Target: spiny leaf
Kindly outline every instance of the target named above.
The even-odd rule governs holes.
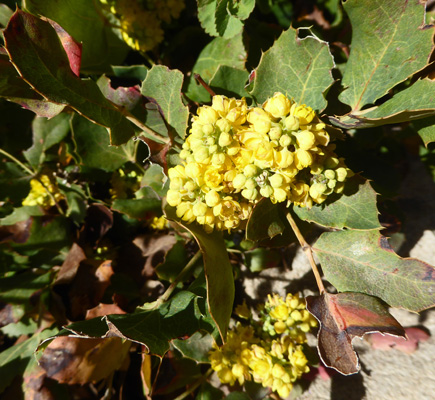
[[[229,260],[228,255],[222,233],[216,230],[209,234],[197,223],[185,224],[179,221],[176,215],[174,208],[167,206],[165,212],[168,218],[175,221],[192,233],[199,245],[200,249],[203,254],[205,274],[207,282],[207,300],[210,313],[217,326],[221,336],[224,342],[228,327],[233,305],[235,291],[232,267]]]
[[[435,116],[433,117],[427,118],[415,121],[413,124],[415,128],[416,128],[426,147],[429,143],[434,142],[435,142]]]
[[[137,144],[131,140],[127,143],[117,147],[111,146],[106,131],[103,127],[99,126],[80,116],[75,114],[72,118],[71,123],[72,136],[74,140],[76,153],[81,165],[92,168],[98,168],[109,171],[114,171],[128,161],[135,162],[134,149]]]
[[[303,220],[316,223],[325,227],[342,229],[344,228],[364,230],[377,229],[381,228],[378,218],[378,211],[376,205],[376,194],[369,182],[357,176],[347,182],[344,192],[341,196],[330,203],[324,204],[319,206],[315,206],[310,209],[299,207],[294,207],[294,212]]]
[[[267,52],[263,54],[259,65],[256,70],[255,78],[251,94],[260,104],[277,92],[281,92],[291,97],[298,103],[304,103],[317,111],[323,110],[326,106],[326,101],[323,94],[334,83],[331,73],[334,63],[327,43],[313,36],[308,36],[303,39],[298,38],[298,30],[290,28],[282,34],[272,47]]]
[[[220,66],[226,66],[243,70],[245,64],[247,53],[243,41],[243,36],[241,33],[230,39],[216,38],[209,43],[201,52],[192,70],[192,74],[199,74],[204,81],[209,84],[211,79],[213,78]],[[198,84],[192,75],[189,83],[186,94],[192,100],[204,103],[210,101],[211,96],[203,87]],[[241,83],[244,84],[246,80]]]
[[[226,95],[228,97],[236,97],[240,98],[244,97],[248,97],[245,87],[247,81],[249,77],[248,71],[227,66],[221,64],[212,78],[209,83],[210,87],[218,94]]]
[[[349,129],[352,128],[369,128],[389,124],[405,122],[423,118],[435,115],[435,82],[428,79],[423,79],[416,82],[408,88],[396,94],[389,100],[377,107],[371,108],[363,111],[350,114],[342,118],[331,118],[332,122],[341,127]]]
[[[379,297],[392,307],[402,308],[416,312],[435,306],[435,267],[416,259],[399,257],[390,247],[386,238],[377,231],[342,231],[323,233],[313,248],[320,261],[326,279],[341,292],[349,291],[360,292]]]
[[[235,2],[227,0],[197,0],[198,4],[198,18],[204,30],[212,36],[220,36],[228,39],[233,37],[242,31],[243,25],[242,21],[248,18],[255,5],[255,0],[243,0]]]
[[[5,46],[12,62],[21,75],[35,90],[46,98],[55,103],[69,106],[92,121],[109,129],[111,145],[119,145],[125,142],[135,134],[132,125],[121,113],[116,106],[105,98],[94,81],[87,79],[80,79],[72,71],[69,66],[69,60],[54,29],[49,23],[18,9],[14,14],[4,32]]]
[[[351,106],[353,111],[360,110],[364,105],[371,104],[383,96],[393,87],[424,67],[428,63],[433,47],[432,39],[433,35],[433,27],[424,25],[425,6],[418,1],[396,0],[373,1],[369,0],[347,0],[344,4],[344,8],[350,19],[352,26],[352,33],[351,52],[344,71],[343,80],[343,86],[347,89],[338,97],[341,101]]]
[[[171,70],[165,66],[159,65],[154,65],[152,69],[148,71],[147,75],[142,85],[141,94],[156,101],[160,112],[167,123],[181,138],[184,138],[186,130],[188,118],[188,109],[183,103],[181,97],[181,89],[183,81],[183,74],[177,70]]]
[[[368,333],[378,332],[398,336],[407,337],[402,327],[388,311],[388,305],[374,297],[359,293],[347,293],[331,294],[325,293],[320,296],[310,296],[306,297],[308,311],[314,315],[320,324],[318,336],[318,349],[320,357],[326,366],[333,368],[344,375],[350,375],[358,372],[360,368],[357,355],[352,347],[352,339],[356,336],[361,337]]]
[[[70,122],[71,116],[65,113],[63,113],[49,120],[45,118],[35,118],[32,124],[33,140],[33,145],[23,153],[26,158],[34,168],[38,168],[45,160],[45,153],[48,149],[61,141],[66,137],[70,130]]]
[[[31,88],[24,80],[20,78],[17,71],[10,62],[8,56],[2,53],[0,48],[0,96],[8,99],[8,100],[18,104],[24,108],[32,111],[39,116],[44,117],[51,118],[59,114],[64,109],[64,105],[52,103],[46,100]]]
[[[157,308],[125,315],[119,314],[108,315],[103,318],[99,317],[90,320],[74,323],[66,327],[57,335],[46,340],[40,346],[57,337],[66,336],[81,338],[94,338],[119,337],[145,345],[149,353],[161,357],[170,349],[169,341],[179,337],[192,335],[196,331],[210,327],[206,316],[201,314],[199,304],[201,298],[189,291],[181,291],[176,294],[168,301],[164,303]]]
[[[83,44],[82,61],[82,68],[86,71],[98,72],[110,70],[110,65],[121,64],[128,51],[128,46],[112,32],[109,25],[102,15],[97,2],[90,2],[87,0],[64,1],[60,2],[56,0],[25,0],[25,9],[36,15],[42,15],[55,21],[63,27],[78,42]]]

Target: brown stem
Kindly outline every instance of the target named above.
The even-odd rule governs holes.
[[[201,77],[199,74],[194,74],[194,78],[204,87],[211,96],[215,96],[216,94],[205,82]]]
[[[319,289],[320,295],[326,292],[325,288],[321,279],[320,273],[314,260],[311,246],[307,243],[305,239],[301,233],[289,211],[286,216],[288,221],[290,224],[303,250],[309,261],[311,267],[315,276],[316,282]]]

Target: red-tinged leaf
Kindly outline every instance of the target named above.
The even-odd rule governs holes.
[[[74,74],[78,77],[80,76],[80,70],[82,50],[82,45],[75,40],[71,35],[56,22],[52,20],[48,19],[46,20],[52,25],[56,32],[68,57],[70,67]]]
[[[358,372],[360,368],[357,355],[352,346],[352,339],[356,336],[361,337],[368,333],[379,332],[385,334],[406,337],[405,330],[388,311],[388,306],[380,300],[374,297],[359,293],[340,293],[336,295],[325,293],[320,296],[307,296],[307,310],[314,315],[320,324],[318,336],[318,349],[320,357],[326,366],[333,368],[344,375],[350,375]]]
[[[419,343],[423,342],[428,340],[430,336],[427,332],[422,329],[414,327],[405,328],[407,340],[401,337],[387,336],[377,333],[369,334],[366,339],[371,345],[374,349],[383,350],[388,351],[386,350],[396,349],[405,353],[410,354],[417,350]]]
[[[97,83],[100,89],[107,99],[120,106],[124,107],[128,110],[131,111],[137,106],[142,97],[140,91],[139,85],[134,86],[130,87],[123,87],[121,86],[115,89],[111,86],[111,82],[109,78],[104,75],[98,79]]]
[[[108,376],[114,371],[120,368],[124,362],[130,348],[131,342],[114,337],[103,339],[86,339],[67,337],[60,337],[53,340],[47,347],[39,362],[41,366],[46,372],[49,377],[56,380],[61,383],[74,384],[83,384],[91,382],[96,382]]]
[[[110,136],[111,145],[119,145],[128,141],[134,134],[133,126],[123,115],[118,107],[105,98],[94,81],[90,79],[79,79],[70,68],[70,61],[55,30],[49,23],[21,10],[17,10],[12,17],[3,33],[5,41],[5,47],[13,64],[23,79],[35,90],[45,98],[54,103],[69,106],[93,122],[108,129]]]

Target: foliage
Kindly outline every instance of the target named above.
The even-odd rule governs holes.
[[[390,0],[380,3],[367,0],[288,2],[277,0],[164,0],[104,0],[67,2],[27,0],[0,3],[1,44],[0,53],[0,312],[0,393],[10,397],[97,398],[109,397],[174,399],[187,397],[222,399],[230,389],[229,399],[252,399],[296,396],[307,371],[320,361],[346,375],[359,372],[359,364],[351,338],[375,332],[404,337],[405,331],[388,312],[388,306],[418,312],[435,306],[435,268],[421,260],[399,257],[386,239],[402,217],[397,196],[408,160],[419,156],[434,177],[435,105],[433,71],[433,30],[426,5],[416,1]],[[299,243],[308,257],[319,293],[312,293],[298,281],[293,286],[310,297],[294,295],[249,299],[241,289],[245,274],[258,274],[270,266],[283,268],[289,265],[288,246]],[[306,343],[306,336],[315,325],[318,319],[318,355]],[[313,253],[330,285],[327,292]],[[222,383],[210,378],[215,373]]]

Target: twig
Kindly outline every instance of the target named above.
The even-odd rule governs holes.
[[[194,383],[183,393],[175,398],[174,400],[182,400],[192,393],[210,376],[213,371],[211,368]]]
[[[201,77],[199,74],[194,74],[194,77],[198,82],[200,84],[204,87],[211,96],[215,96],[216,94],[205,82]]]
[[[167,289],[157,301],[157,306],[167,301],[172,293],[175,289],[178,284],[184,277],[187,272],[190,271],[202,254],[200,250],[198,250],[198,251],[192,258],[179,274],[170,285]]]
[[[311,267],[315,276],[316,282],[321,295],[326,292],[325,288],[321,279],[320,273],[314,260],[311,247],[306,241],[295,222],[289,211],[286,216],[288,221],[290,224],[301,246],[309,261]]]
[[[151,137],[156,140],[165,143],[170,143],[170,139],[166,137],[162,136],[150,128],[145,125],[126,109],[124,108],[118,107],[119,110],[127,119],[146,133]]]
[[[32,176],[35,175],[35,171],[33,171],[30,169],[24,164],[16,158],[4,150],[0,148],[0,153],[11,159],[13,161],[24,170]]]

